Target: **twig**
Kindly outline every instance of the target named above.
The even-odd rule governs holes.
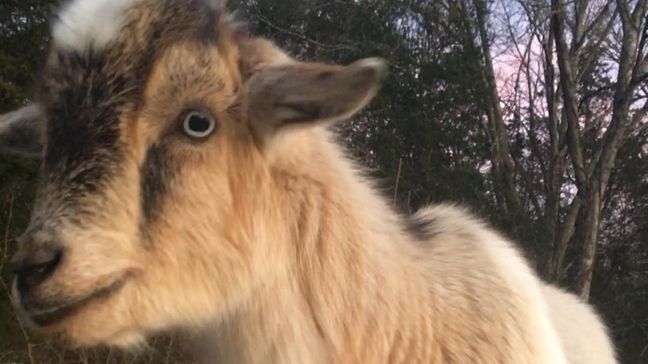
[[[402,158],[400,158],[399,161],[398,169],[396,179],[394,191],[394,198],[393,202],[395,206],[397,202],[398,191],[399,183],[401,175],[402,167]]]
[[[171,362],[170,359],[171,354],[173,349],[172,350],[174,343],[173,337],[170,337],[169,344],[167,350],[166,356],[165,363],[169,364]]]
[[[7,223],[5,227],[3,243],[3,257],[2,261],[0,265],[0,272],[4,266],[4,262],[8,259],[8,244],[10,228],[11,223],[13,216],[13,208],[15,193],[16,192],[12,189],[10,194],[9,203],[8,215],[7,219]]]
[[[284,28],[278,26],[272,23],[260,15],[257,14],[256,16],[258,20],[272,28],[279,31],[313,44],[320,47],[324,48],[335,49],[344,49],[350,47],[343,45],[335,45],[325,44],[315,40],[307,37],[303,35]]]
[[[8,249],[9,234],[11,222],[13,218],[13,212],[15,192],[13,189],[10,194],[8,214],[7,221],[5,228],[3,242],[3,258],[0,263],[0,272],[4,267],[5,261],[7,260],[9,247]],[[35,363],[32,350],[32,345],[28,335],[20,319],[16,317],[20,329],[27,345],[27,351],[29,359],[31,364]],[[0,282],[7,296],[11,299],[11,294],[9,289],[7,285],[4,280],[0,278]]]
[[[22,323],[19,318],[16,317],[16,320],[22,333],[26,343],[27,347],[27,353],[31,364],[36,364],[35,360],[33,356],[32,348],[32,344],[26,331]],[[2,286],[7,296],[10,297],[10,291],[3,279],[0,279],[0,283]]]

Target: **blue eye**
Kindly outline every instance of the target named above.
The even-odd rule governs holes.
[[[192,138],[197,139],[203,139],[211,135],[215,131],[216,127],[216,121],[212,117],[200,112],[196,111],[190,111],[185,117],[183,124],[183,130],[186,135]]]

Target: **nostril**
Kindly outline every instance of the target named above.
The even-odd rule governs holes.
[[[15,266],[13,271],[16,277],[19,291],[24,292],[36,286],[44,281],[53,274],[60,264],[63,256],[63,250],[56,248],[41,248],[33,254],[20,260]]]

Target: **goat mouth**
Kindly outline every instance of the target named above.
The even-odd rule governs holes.
[[[26,313],[29,318],[37,327],[44,328],[59,323],[73,315],[90,303],[105,299],[118,291],[126,282],[125,276],[104,287],[94,290],[89,294],[61,302],[51,306],[34,310],[28,310]]]

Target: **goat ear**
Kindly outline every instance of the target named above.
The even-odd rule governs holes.
[[[369,103],[379,90],[381,82],[387,73],[386,61],[378,58],[369,58],[358,61],[347,66],[330,66],[326,65],[294,62],[268,66],[256,72],[247,83],[245,110],[255,134],[264,138],[287,126],[301,126],[332,123],[344,120],[352,116]]]
[[[274,66],[296,63],[291,57],[269,40],[262,38],[246,38],[238,43],[239,51],[239,60],[240,71],[244,80],[248,80],[259,71],[269,67]]]
[[[19,109],[12,112],[0,115],[0,152],[4,153],[20,155],[33,158],[41,158],[43,147],[43,135],[44,133],[40,107],[34,104]]]

